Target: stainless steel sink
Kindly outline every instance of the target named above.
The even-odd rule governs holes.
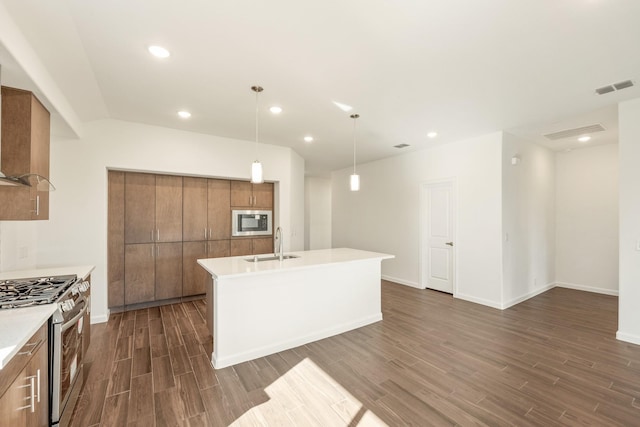
[[[256,256],[248,258],[243,259],[248,262],[272,261],[281,259],[277,256],[269,255],[271,256]],[[290,259],[298,258],[301,256],[295,255],[283,255],[283,260]]]

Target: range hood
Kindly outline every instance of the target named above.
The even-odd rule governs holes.
[[[37,191],[55,191],[55,188],[47,178],[37,174],[29,173],[13,176],[6,176],[0,168],[0,186],[18,186],[35,187]],[[1,132],[1,119],[0,121],[0,160],[1,158],[2,135]],[[1,93],[0,96],[0,119],[2,116],[2,110],[1,103],[2,105]],[[1,72],[2,67],[0,63],[0,88],[2,83]],[[0,166],[1,168],[1,161]]]

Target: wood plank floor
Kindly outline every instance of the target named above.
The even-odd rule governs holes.
[[[383,322],[226,369],[214,370],[209,362],[212,345],[204,320],[205,302],[196,301],[111,315],[108,323],[93,325],[92,342],[88,355],[88,378],[73,416],[73,426],[190,426],[265,425],[269,426],[468,425],[553,425],[640,426],[640,347],[615,340],[618,298],[557,288],[504,311],[454,299],[449,295],[383,282]]]

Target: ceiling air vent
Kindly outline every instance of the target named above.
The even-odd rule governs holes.
[[[575,137],[587,134],[604,131],[606,129],[600,124],[594,124],[577,128],[564,130],[544,135],[544,137],[550,140],[557,140],[566,138]]]
[[[405,148],[409,146],[409,144],[401,143],[402,144],[394,145],[394,148],[398,148],[399,149]]]
[[[632,80],[625,80],[627,81],[623,81],[609,85],[598,88],[594,91],[598,94],[601,95],[612,92],[616,90],[620,90],[635,86]]]

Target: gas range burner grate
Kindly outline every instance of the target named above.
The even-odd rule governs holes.
[[[62,292],[63,292],[76,281],[77,275],[68,275],[52,277],[18,279],[14,280],[0,281],[0,309],[26,307],[34,305],[45,304],[55,302]]]

